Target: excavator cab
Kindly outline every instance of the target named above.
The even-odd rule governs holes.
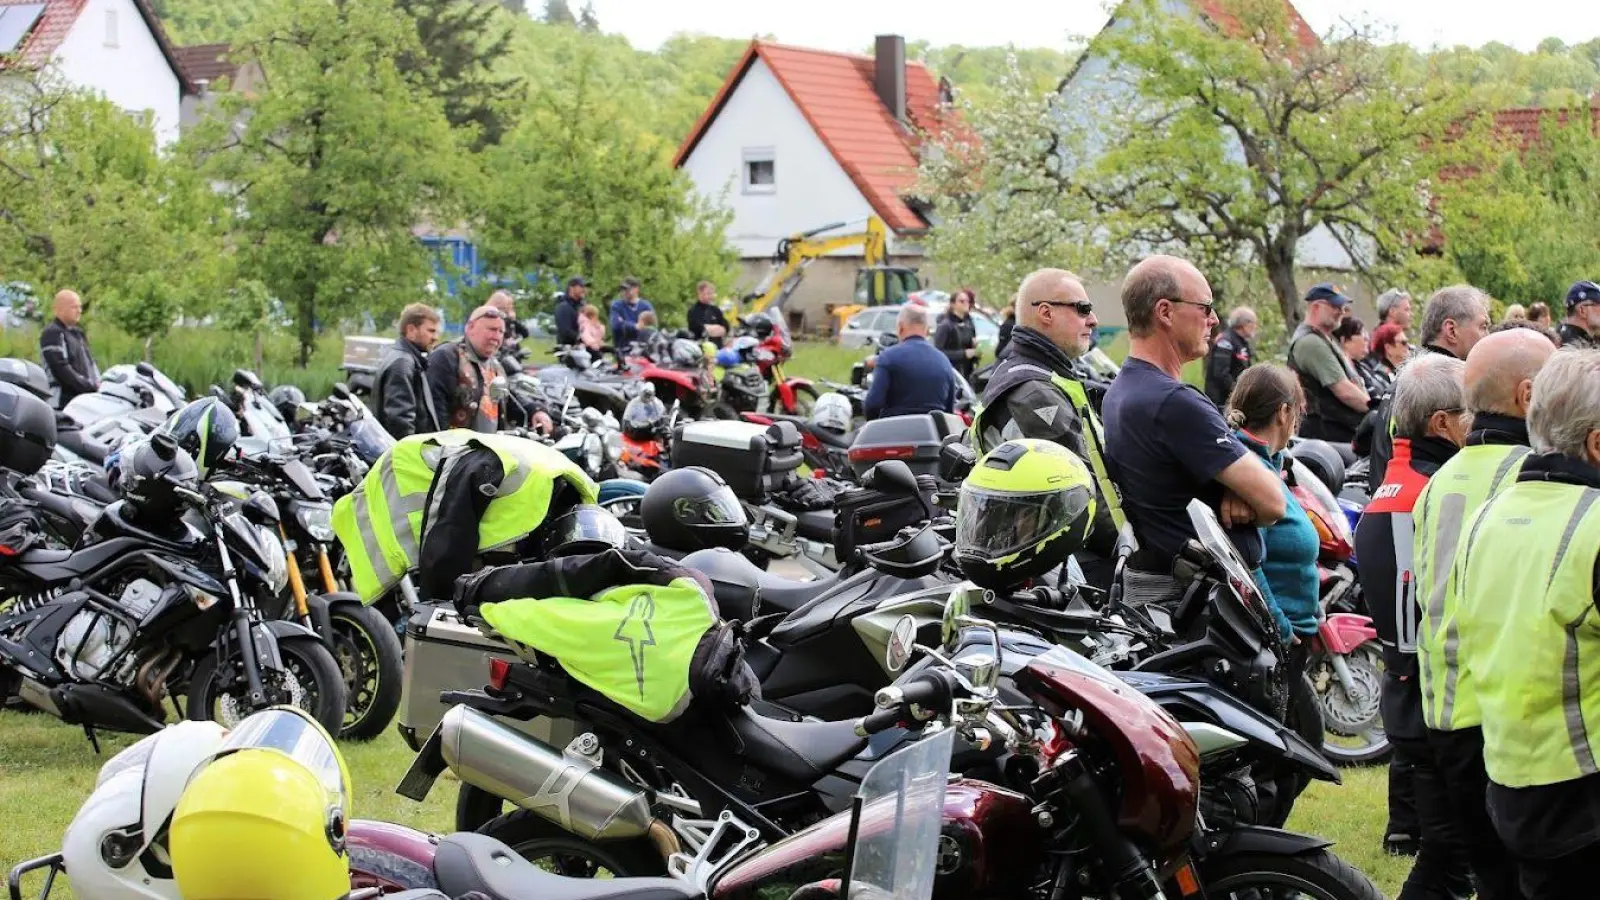
[[[897,305],[904,303],[913,294],[924,288],[915,269],[896,266],[873,265],[860,267],[857,272],[855,288],[855,303],[865,306]]]

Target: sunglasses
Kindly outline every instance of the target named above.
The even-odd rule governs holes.
[[[502,313],[496,309],[488,309],[480,312],[470,317],[467,324],[483,319],[494,319],[498,320],[502,319]]]
[[[1170,302],[1180,304],[1193,306],[1204,310],[1204,314],[1210,317],[1218,316],[1214,302],[1209,303],[1203,302],[1193,301],[1177,298],[1163,298]]]
[[[1093,303],[1089,301],[1060,301],[1042,300],[1032,303],[1034,307],[1042,306],[1065,307],[1073,309],[1079,316],[1087,317],[1093,313]]]

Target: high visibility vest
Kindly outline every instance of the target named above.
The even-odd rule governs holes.
[[[514,543],[538,528],[544,521],[557,479],[565,479],[576,488],[584,503],[594,503],[599,489],[586,474],[563,454],[537,442],[521,438],[458,429],[406,437],[379,458],[355,491],[337,500],[331,522],[349,560],[353,590],[368,604],[396,585],[417,564],[424,539],[423,526],[429,489],[437,477],[447,477],[452,462],[473,445],[491,448],[500,458],[505,474],[478,525],[478,551],[484,552]]]
[[[1481,710],[1487,774],[1496,784],[1512,788],[1556,784],[1600,772],[1600,613],[1594,601],[1594,570],[1600,554],[1600,489],[1547,481],[1518,481],[1487,502],[1467,527],[1467,539],[1455,566],[1459,592],[1458,634],[1461,666],[1471,675]]]
[[[691,578],[676,578],[668,586],[625,585],[612,588],[587,599],[566,597],[517,599],[481,605],[481,616],[502,636],[528,646],[558,661],[570,675],[646,720],[666,723],[683,712],[692,698],[689,676],[700,638],[717,623],[710,599]]]
[[[1417,652],[1425,725],[1436,730],[1450,731],[1479,726],[1482,720],[1477,698],[1459,663],[1458,600],[1451,575],[1466,524],[1490,498],[1514,482],[1530,449],[1522,445],[1484,445],[1465,446],[1433,476],[1417,501],[1414,538],[1415,590],[1421,614]]]
[[[1048,380],[1064,393],[1082,423],[1089,457],[1088,463],[1115,527],[1120,531],[1126,523],[1118,489],[1109,476],[1104,461],[1104,436],[1100,421],[1088,399],[1087,393],[1081,383],[1051,372]],[[995,448],[986,444],[983,435],[986,422],[990,417],[985,414],[993,407],[980,407],[975,413],[969,432],[969,441],[980,456]]]

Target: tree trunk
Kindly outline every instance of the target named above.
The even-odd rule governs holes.
[[[143,343],[143,360],[148,363],[152,361],[152,347],[153,337],[147,337]]]
[[[307,368],[310,356],[314,348],[316,339],[315,324],[315,299],[308,296],[300,299],[296,326],[299,349],[296,367],[303,369]]]
[[[1268,278],[1280,307],[1287,334],[1291,335],[1303,319],[1304,311],[1295,278],[1295,240],[1280,232],[1279,238],[1269,247],[1265,263]]]
[[[264,372],[264,334],[267,327],[266,323],[261,323],[256,332],[255,337],[255,350],[254,354],[255,366],[255,371],[259,374]]]

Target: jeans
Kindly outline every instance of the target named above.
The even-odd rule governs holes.
[[[1427,741],[1392,736],[1396,761],[1406,763],[1409,784],[1416,803],[1419,828],[1420,850],[1399,895],[1399,900],[1452,900],[1471,895],[1471,881],[1468,876],[1469,864],[1449,797],[1449,793],[1432,750]]]
[[[1467,851],[1480,900],[1522,900],[1524,894],[1519,884],[1516,864],[1495,830],[1487,810],[1485,800],[1489,782],[1484,766],[1482,730],[1474,727],[1451,731],[1429,730],[1428,741],[1438,765],[1462,841]]]
[[[1592,897],[1596,894],[1596,870],[1600,863],[1600,844],[1594,844],[1564,856],[1549,860],[1521,859],[1518,863],[1522,891],[1529,900],[1567,900],[1571,898]]]

